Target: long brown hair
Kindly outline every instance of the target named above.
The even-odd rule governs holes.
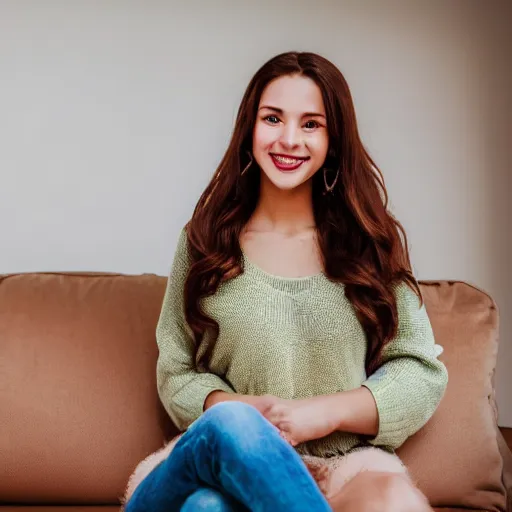
[[[422,299],[418,284],[412,275],[406,235],[402,226],[387,210],[388,199],[382,174],[364,148],[359,136],[352,97],[344,76],[332,63],[317,54],[290,52],[274,57],[259,69],[250,82],[241,102],[230,144],[211,181],[202,195],[187,226],[188,240],[191,263],[185,285],[184,294],[186,318],[194,334],[197,351],[206,331],[213,333],[210,344],[214,343],[219,331],[217,322],[204,314],[200,300],[215,293],[220,283],[242,273],[242,253],[239,240],[242,230],[255,210],[259,194],[260,170],[255,163],[242,175],[242,170],[248,165],[252,146],[252,135],[262,92],[271,81],[284,75],[301,75],[311,78],[321,89],[326,113],[330,149],[324,166],[339,170],[339,178],[333,191],[326,195],[322,172],[317,172],[312,179],[313,208],[325,273],[330,280],[344,284],[346,297],[352,304],[367,337],[366,371],[369,376],[378,367],[382,347],[397,334],[398,316],[393,285],[406,281]],[[202,359],[212,352],[209,346],[196,361],[199,366],[208,366]]]

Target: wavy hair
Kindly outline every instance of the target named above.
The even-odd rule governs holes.
[[[252,136],[262,92],[272,80],[285,75],[300,75],[311,78],[320,88],[325,108],[329,138],[329,152],[324,166],[339,170],[339,177],[332,192],[325,196],[322,172],[317,172],[312,179],[312,200],[319,245],[327,278],[344,285],[346,297],[352,304],[366,335],[367,347],[365,366],[368,376],[379,367],[382,348],[397,334],[398,316],[394,285],[405,282],[421,297],[419,286],[412,273],[405,230],[388,210],[388,198],[382,174],[365,149],[360,139],[352,97],[344,76],[330,61],[314,53],[288,52],[276,56],[263,65],[252,78],[241,101],[230,143],[211,181],[199,199],[187,228],[190,265],[184,288],[185,316],[194,334],[196,345],[196,362],[199,367],[205,367],[219,331],[217,322],[205,314],[201,306],[202,299],[215,293],[220,284],[243,273],[243,260],[239,239],[258,202],[260,179],[260,170],[255,161],[246,173],[240,172],[250,163],[248,152],[252,152]],[[212,333],[208,347],[199,354],[199,347],[207,331]]]

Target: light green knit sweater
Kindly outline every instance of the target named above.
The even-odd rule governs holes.
[[[210,373],[199,373],[194,365],[192,333],[184,317],[183,287],[188,268],[187,236],[182,230],[168,283],[157,329],[159,354],[157,366],[157,382],[160,399],[171,418],[180,429],[185,429],[202,414],[206,395],[215,390],[255,395],[268,393],[288,400],[335,393],[364,385],[373,393],[379,413],[379,433],[370,443],[392,450],[400,445],[427,422],[439,404],[447,384],[447,368],[436,358],[434,337],[426,311],[412,290],[404,284],[396,287],[399,318],[398,335],[384,349],[382,367],[372,375],[366,376],[364,366],[367,340],[351,304],[345,297],[343,285],[329,281],[323,274],[302,278],[285,278],[270,275],[254,265],[244,255],[244,273],[220,286],[216,294],[203,300],[205,312],[219,323],[220,333],[210,360]],[[323,456],[342,454],[361,443],[361,438],[350,433],[336,432],[322,439],[308,442],[298,447],[299,453]]]

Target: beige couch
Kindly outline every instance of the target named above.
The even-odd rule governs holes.
[[[32,510],[38,512],[59,508],[62,512],[73,510],[117,510],[128,477],[140,460],[160,447],[176,431],[160,404],[156,390],[155,367],[157,352],[155,329],[167,279],[153,275],[141,275],[40,273],[0,276],[0,512]],[[497,426],[493,382],[498,343],[498,313],[493,300],[486,294],[464,283],[443,281],[420,283],[438,343],[444,346],[442,358],[448,367],[450,378],[446,395],[432,420],[400,449],[400,454],[420,486],[435,507],[502,511],[506,509],[506,486],[511,500],[511,454]]]

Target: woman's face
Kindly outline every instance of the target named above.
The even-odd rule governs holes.
[[[298,75],[287,75],[276,79],[269,83],[262,93],[253,134],[253,151],[254,157],[262,171],[262,178],[268,180],[276,187],[282,190],[292,190],[307,182],[322,166],[326,158],[329,140],[326,123],[326,116],[321,91],[314,81],[309,78]]]

